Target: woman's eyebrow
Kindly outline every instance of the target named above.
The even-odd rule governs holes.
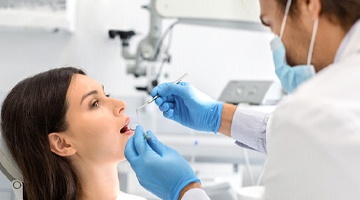
[[[81,100],[80,105],[82,104],[83,100],[92,95],[97,94],[98,94],[98,91],[96,90],[94,90],[84,95],[83,96]]]
[[[96,94],[98,94],[98,91],[96,90],[94,90],[84,95],[83,96],[81,100],[80,105],[82,104],[83,100],[89,96]],[[102,85],[102,88],[104,92],[104,85]]]

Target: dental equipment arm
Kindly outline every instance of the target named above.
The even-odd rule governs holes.
[[[127,65],[127,73],[132,74],[136,77],[146,76],[148,80],[148,85],[144,87],[139,87],[136,89],[146,91],[149,93],[157,84],[158,77],[162,70],[163,65],[171,60],[171,56],[168,52],[168,47],[165,51],[162,48],[165,38],[176,24],[187,24],[208,26],[224,28],[229,28],[242,29],[254,31],[269,31],[261,23],[259,18],[260,12],[259,2],[256,0],[239,0],[237,1],[231,0],[151,0],[149,5],[142,7],[149,10],[150,14],[150,29],[148,35],[143,39],[139,43],[135,54],[130,53],[129,47],[131,38],[135,35],[133,31],[129,31],[109,30],[109,38],[115,38],[118,34],[122,42],[122,56],[125,60],[134,62]],[[164,31],[162,29],[162,19],[172,19],[176,21]]]
[[[215,0],[157,0],[155,4],[155,8],[158,14],[159,15],[164,18],[172,18],[179,19],[182,23],[217,27],[224,28],[230,28],[243,29],[255,31],[263,31],[267,30],[261,23],[259,16],[260,16],[260,8],[259,1],[255,0],[241,0],[237,1],[231,0],[221,0],[223,1]]]

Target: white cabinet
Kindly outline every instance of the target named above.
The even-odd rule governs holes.
[[[0,0],[0,29],[33,29],[56,30],[65,30],[71,32],[75,31],[75,8],[76,4],[75,0]]]

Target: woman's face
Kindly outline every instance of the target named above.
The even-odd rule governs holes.
[[[67,94],[67,100],[69,104],[66,116],[66,122],[68,123],[68,127],[65,133],[70,141],[68,142],[76,151],[77,158],[81,159],[87,163],[93,163],[97,164],[105,162],[113,162],[117,163],[120,161],[125,160],[124,154],[124,150],[126,143],[133,132],[126,127],[130,123],[130,119],[125,113],[126,104],[125,102],[108,97],[104,92],[103,86],[93,79],[85,75],[75,74],[72,78]]]

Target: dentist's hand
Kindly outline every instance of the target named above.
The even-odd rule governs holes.
[[[139,183],[146,189],[162,199],[171,200],[177,200],[183,188],[191,183],[200,182],[200,181],[196,176],[193,170],[185,159],[176,151],[158,141],[151,131],[147,131],[147,135],[151,137],[150,141],[144,138],[144,132],[142,127],[139,124],[136,128],[134,136],[129,139],[125,148],[125,155],[135,173],[136,173]]]
[[[177,84],[171,83],[165,83],[161,84],[154,88],[151,92],[151,96],[159,95],[155,101],[159,108],[163,113],[164,117],[171,119],[183,125],[196,130],[203,131],[207,131],[217,133],[220,126],[222,110],[223,110],[223,102],[218,102],[201,92],[189,84],[185,82],[181,82]]]

